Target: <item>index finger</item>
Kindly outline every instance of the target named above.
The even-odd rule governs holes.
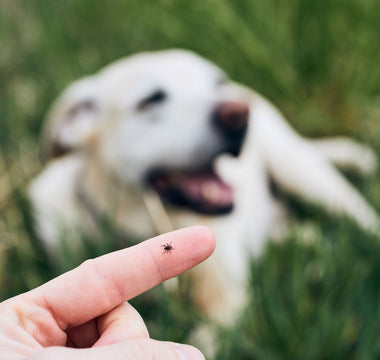
[[[132,247],[117,251],[85,262],[77,268],[64,274],[29,293],[35,301],[39,301],[51,312],[61,329],[82,324],[109,311],[124,302],[148,290],[165,280],[178,275],[195,266],[210,256],[215,247],[215,239],[213,234],[208,228],[201,226],[196,226],[164,234],[138,244]],[[164,253],[161,246],[167,243],[171,243],[174,249],[169,253]]]

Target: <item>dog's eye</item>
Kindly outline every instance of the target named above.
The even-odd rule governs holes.
[[[221,76],[217,79],[216,83],[217,87],[223,86],[227,84],[228,82],[228,78],[225,76]]]
[[[143,110],[148,108],[157,104],[159,104],[165,101],[167,97],[167,94],[162,90],[157,90],[150,95],[144,99],[138,104],[138,108],[139,110]]]

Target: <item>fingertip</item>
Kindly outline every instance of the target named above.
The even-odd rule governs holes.
[[[197,225],[189,227],[183,228],[174,232],[175,235],[180,235],[179,237],[187,242],[189,240],[197,246],[198,250],[202,249],[201,250],[202,257],[202,261],[210,256],[214,251],[216,246],[216,242],[215,235],[209,227],[201,225]]]
[[[216,241],[215,236],[211,229],[209,227],[201,225],[197,225],[197,226],[190,227],[196,232],[197,235],[200,239],[205,245],[209,252],[208,256],[212,254],[214,252],[216,245]]]

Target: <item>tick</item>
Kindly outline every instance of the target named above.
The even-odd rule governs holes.
[[[172,250],[175,250],[171,244],[171,242],[169,243],[167,243],[163,245],[160,246],[163,247],[163,254],[170,253],[171,253]]]

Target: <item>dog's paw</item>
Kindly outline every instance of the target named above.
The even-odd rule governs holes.
[[[368,146],[364,145],[358,145],[362,148],[360,148],[358,153],[357,170],[360,174],[365,175],[370,175],[375,173],[378,169],[378,159],[376,154],[373,149]]]
[[[378,168],[378,161],[376,153],[370,146],[359,143],[352,139],[344,137],[336,137],[338,138],[333,138],[313,140],[313,143],[321,154],[329,161],[341,168],[353,171],[363,176],[367,176],[376,172]]]

